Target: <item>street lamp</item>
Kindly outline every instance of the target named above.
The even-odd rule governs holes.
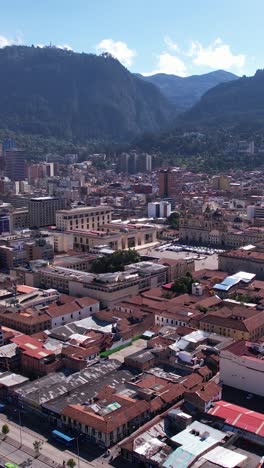
[[[19,449],[20,448],[22,447],[22,430],[21,417],[21,413],[19,409],[17,411],[16,409],[13,411],[18,412],[19,420],[19,424],[20,440],[20,445]]]
[[[80,433],[76,438],[77,451],[78,467],[79,468],[80,468],[80,460],[79,445],[79,438],[81,435]]]

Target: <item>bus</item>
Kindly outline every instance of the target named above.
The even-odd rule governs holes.
[[[60,431],[56,430],[53,430],[52,433],[52,438],[57,441],[69,447],[72,446],[75,439],[74,438],[69,436],[65,434]]]

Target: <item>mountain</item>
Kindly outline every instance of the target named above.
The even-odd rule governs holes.
[[[83,141],[90,139],[110,139],[115,140],[126,139],[144,132],[154,132],[166,127],[173,115],[173,109],[159,90],[151,83],[146,82],[133,75],[115,59],[108,54],[97,56],[93,54],[76,53],[51,47],[44,48],[21,46],[10,46],[0,49],[0,128],[22,133]]]
[[[186,112],[179,120],[180,125],[190,124],[196,126],[210,127],[215,126],[227,127],[256,128],[264,128],[264,70],[258,70],[254,76],[250,77],[243,77],[237,80],[226,83],[220,84],[207,92],[193,108]]]
[[[168,100],[175,106],[178,111],[183,111],[191,107],[200,99],[203,94],[220,83],[236,80],[238,77],[232,73],[220,70],[200,75],[195,75],[186,77],[182,77],[174,75],[160,74],[162,73],[149,76],[136,75],[147,81],[148,81],[156,85]]]

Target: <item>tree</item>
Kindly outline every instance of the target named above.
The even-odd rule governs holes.
[[[76,465],[76,463],[74,459],[72,458],[70,458],[67,462],[66,464],[68,468],[74,468]]]
[[[35,440],[33,443],[33,448],[35,452],[35,455],[36,457],[39,456],[40,452],[41,448],[42,450],[43,441]]]
[[[171,228],[179,230],[179,218],[180,216],[178,212],[172,212],[167,219],[167,223],[169,224]]]
[[[5,423],[2,427],[2,434],[6,437],[7,435],[10,431],[10,429],[8,425],[6,424]]]
[[[192,285],[194,282],[194,280],[191,273],[189,272],[187,272],[185,276],[186,277],[181,277],[177,279],[176,279],[171,288],[172,291],[180,294],[191,293],[192,291]]]
[[[104,256],[95,260],[92,264],[91,271],[96,274],[113,272],[120,271],[124,271],[124,266],[132,263],[136,263],[140,261],[140,257],[138,253],[134,250],[129,250],[125,251],[119,250],[112,253],[114,254]]]

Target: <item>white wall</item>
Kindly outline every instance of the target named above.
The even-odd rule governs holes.
[[[251,393],[264,396],[264,361],[259,359],[259,360],[246,359],[240,356],[236,356],[228,351],[222,351],[220,354],[220,379],[223,384]]]
[[[90,306],[85,307],[71,313],[62,315],[62,316],[52,318],[52,328],[67,324],[76,321],[86,318],[99,311],[99,302],[97,302],[97,303]]]

